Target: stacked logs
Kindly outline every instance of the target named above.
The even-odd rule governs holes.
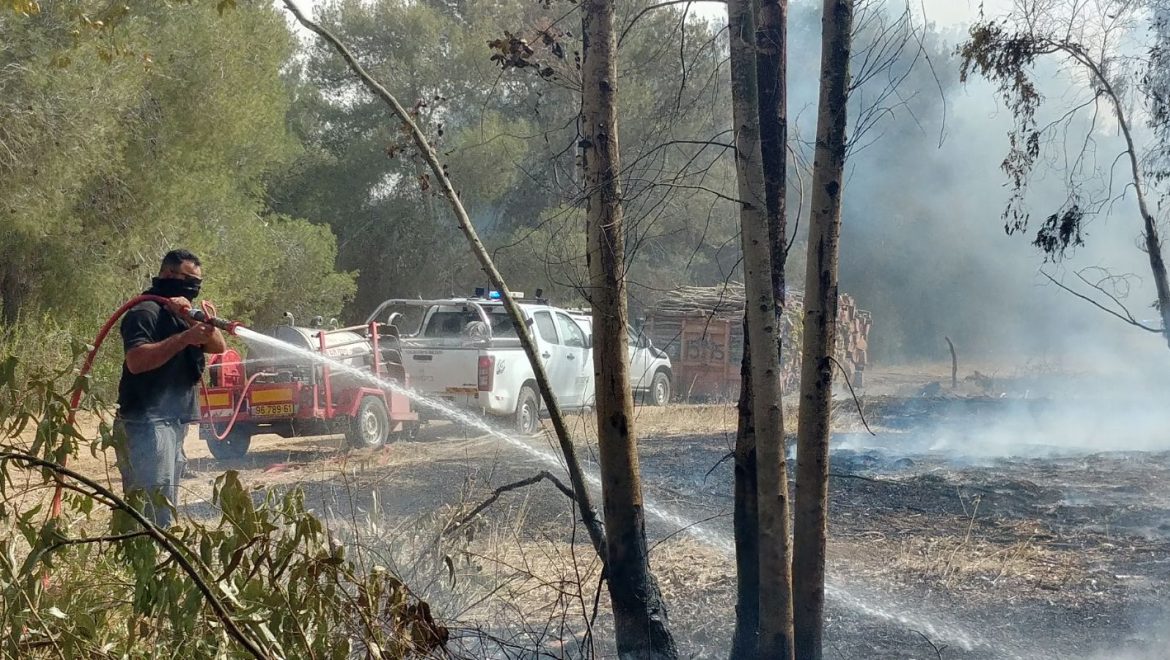
[[[725,382],[711,393],[721,396],[736,396],[738,389],[743,348],[743,318],[745,299],[743,284],[731,283],[717,287],[681,287],[659,300],[647,313],[645,330],[657,347],[669,353],[676,372],[676,391],[687,396],[687,363],[702,360],[705,374],[710,375],[713,367],[720,367],[717,379]],[[842,294],[839,299],[836,357],[855,387],[861,386],[868,357],[868,335],[872,322],[871,314],[858,308],[852,296]],[[790,290],[786,298],[781,328],[783,384],[786,391],[793,392],[799,387],[803,309],[803,292]],[[726,341],[726,349],[700,352],[682,348],[686,338],[694,335],[697,329],[717,347]]]

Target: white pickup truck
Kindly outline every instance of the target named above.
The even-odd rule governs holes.
[[[644,334],[627,327],[631,383],[635,396],[635,400],[657,406],[664,406],[671,400],[673,376],[670,360],[666,353],[653,346],[651,340]],[[575,319],[586,334],[591,338],[592,334],[592,323],[591,314],[584,310],[568,310],[569,314]]]
[[[401,335],[402,361],[413,387],[422,394],[495,417],[510,417],[512,426],[521,433],[530,434],[539,429],[540,398],[531,367],[501,301],[485,297],[435,300],[394,299],[385,301],[370,315],[370,319],[395,324]],[[562,407],[568,409],[585,407],[592,390],[591,344],[579,325],[565,312],[544,304],[517,300],[529,323],[533,337],[554,391]]]
[[[367,319],[395,324],[401,335],[402,361],[413,387],[422,394],[495,417],[509,418],[513,429],[528,435],[539,430],[540,400],[533,372],[501,301],[490,294],[480,297],[431,300],[392,299],[382,302]],[[525,301],[516,296],[560,405],[566,410],[591,406],[594,396],[591,331],[588,317],[573,314],[540,301]],[[644,342],[631,345],[632,363],[645,365],[632,371],[636,389],[650,392],[652,401],[664,403],[670,398],[670,360]],[[665,381],[665,390],[654,390]]]

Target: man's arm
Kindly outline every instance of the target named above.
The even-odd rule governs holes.
[[[208,325],[211,330],[207,335],[207,340],[190,344],[201,346],[205,354],[223,354],[227,349],[227,344],[222,332],[212,326]],[[193,306],[191,301],[182,297],[175,297],[168,300],[166,306],[190,328],[203,325],[192,320],[187,313]]]
[[[192,345],[202,345],[207,343],[211,335],[207,329],[211,327],[201,324],[157,342],[140,344],[127,351],[125,361],[128,370],[133,374],[139,374],[159,368],[185,348]]]
[[[213,331],[206,342],[202,346],[204,354],[223,354],[227,349],[227,345],[225,337],[219,329],[213,327]]]

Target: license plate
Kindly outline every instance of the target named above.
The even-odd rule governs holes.
[[[447,394],[453,394],[474,395],[478,394],[478,387],[447,387],[444,392]]]
[[[252,412],[254,416],[291,416],[294,412],[294,406],[290,403],[284,404],[258,405],[252,407]]]

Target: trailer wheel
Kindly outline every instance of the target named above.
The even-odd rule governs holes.
[[[659,370],[654,375],[647,398],[648,402],[654,406],[665,406],[670,402],[671,394],[671,382],[665,371]]]
[[[530,385],[526,385],[521,388],[515,413],[514,428],[519,434],[527,436],[536,434],[540,426],[539,413],[539,401],[535,392]]]
[[[216,460],[230,460],[243,458],[249,449],[252,436],[252,429],[242,425],[234,426],[225,439],[219,440],[216,436],[214,430],[210,426],[200,425],[200,436],[207,444],[209,451]]]
[[[369,448],[378,447],[384,444],[389,434],[389,415],[385,403],[380,397],[372,396],[367,396],[362,398],[356,414],[350,422],[346,438],[350,446],[354,448]]]

